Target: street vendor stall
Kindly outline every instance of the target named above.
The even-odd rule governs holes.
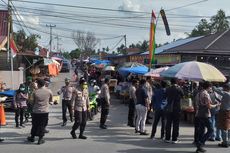
[[[177,64],[169,68],[165,71],[161,73],[160,72],[161,77],[170,78],[177,78],[182,80],[195,81],[200,81],[219,82],[225,82],[226,80],[225,76],[216,68],[213,66],[209,64],[195,61],[191,61],[189,62],[185,62]],[[183,99],[182,104],[182,110],[183,110],[185,114],[187,119],[191,122],[193,122],[194,118],[194,109],[192,103],[191,96],[187,95],[185,99]]]
[[[40,78],[44,79],[48,77],[48,78],[52,77],[56,77],[59,73],[61,68],[60,65],[60,63],[53,59],[51,59],[45,58],[41,60],[36,62],[32,67],[30,67],[29,71],[31,74],[33,78],[33,79]]]

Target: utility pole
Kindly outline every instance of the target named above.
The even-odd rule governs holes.
[[[127,40],[126,35],[124,35],[125,47],[125,53],[127,53]]]
[[[126,48],[127,48],[127,44],[126,35],[124,35],[125,47]]]
[[[56,27],[56,25],[48,24],[50,25],[47,25],[45,26],[50,28],[50,43],[49,41],[50,48],[48,53],[47,51],[47,57],[49,57],[49,54],[52,50],[52,28]]]
[[[11,0],[8,0],[8,29],[7,33],[8,31],[7,36],[7,49],[8,61],[8,63],[10,59],[11,75],[11,88],[14,89],[14,83],[13,78],[14,74],[13,73],[14,69],[13,64],[13,55],[12,51],[10,47],[10,41],[12,36],[11,31],[12,30],[11,27],[12,27],[11,12],[12,11],[10,3],[11,3]]]
[[[61,40],[61,38],[59,38],[58,34],[55,38],[56,40],[57,38],[57,50],[55,51],[59,52],[59,45],[61,45],[59,42],[59,40]],[[60,52],[61,52],[61,51],[60,50]]]

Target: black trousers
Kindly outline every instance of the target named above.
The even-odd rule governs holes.
[[[62,116],[63,122],[67,122],[66,111],[67,113],[67,107],[68,109],[71,122],[73,118],[73,113],[72,109],[71,100],[64,100],[63,98],[62,103]]]
[[[165,111],[163,110],[156,110],[155,113],[154,117],[154,121],[152,125],[152,128],[151,137],[155,137],[155,135],[157,128],[158,123],[160,120],[161,118],[161,138],[164,138],[165,132]]]
[[[166,138],[164,139],[169,140],[171,139],[171,129],[172,131],[172,141],[177,141],[177,139],[179,135],[179,128],[180,116],[180,112],[167,112],[166,119],[167,119],[166,126]],[[173,128],[172,126],[173,124]]]
[[[106,100],[103,98],[101,98],[101,113],[100,124],[101,126],[105,125],[105,123],[107,119],[109,113],[109,109],[107,105],[106,107]]]
[[[41,139],[45,134],[45,129],[47,125],[48,121],[48,113],[32,113],[32,124],[31,135],[32,137],[37,136],[39,136]]]
[[[105,123],[107,119],[107,117],[109,113],[109,109],[102,108],[101,111],[100,125],[102,126],[106,124]]]
[[[23,124],[24,116],[26,108],[17,108],[15,111],[15,118],[16,126],[19,126],[19,116],[20,118],[20,125],[22,125]]]
[[[76,131],[80,125],[80,135],[82,135],[85,129],[87,120],[87,111],[81,111],[83,112],[77,111],[75,111],[75,120],[74,124],[72,128],[72,131]]]
[[[198,134],[197,143],[196,141],[197,148],[202,147],[204,144],[205,146],[205,143],[211,136],[213,132],[213,129],[211,123],[211,119],[209,118],[202,118],[198,117]]]
[[[194,143],[197,143],[198,142],[199,134],[199,118],[197,117],[195,117],[194,122]]]
[[[133,126],[134,124],[135,110],[135,104],[133,99],[130,99],[129,101],[129,105],[128,120],[128,125]]]

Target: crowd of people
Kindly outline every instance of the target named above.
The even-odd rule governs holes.
[[[160,139],[163,139],[166,144],[171,142],[175,144],[180,142],[178,138],[179,136],[179,132],[182,108],[181,110],[182,100],[185,96],[185,91],[179,82],[175,79],[171,79],[170,85],[164,80],[154,81],[147,77],[146,79],[139,79],[135,78],[131,80],[132,82],[129,91],[130,96],[129,101],[128,126],[135,127],[135,133],[140,133],[140,135],[148,135],[145,129],[145,123],[146,125],[148,111],[152,109],[154,112],[154,116],[150,138],[155,139],[156,132],[158,123],[161,119],[161,126]],[[217,88],[209,82],[199,82],[199,86],[194,86],[192,92],[192,98],[194,102],[194,112],[195,118],[194,125],[195,129],[194,136],[194,144],[197,148],[196,152],[205,152],[204,146],[207,140],[212,141],[223,141],[217,145],[223,147],[229,147],[230,143],[230,84],[228,83],[223,84],[222,87]]]
[[[58,95],[62,95],[62,118],[63,122],[61,126],[66,126],[67,122],[67,108],[69,112],[70,121],[73,122],[72,130],[70,130],[70,134],[74,140],[78,137],[75,132],[79,127],[80,131],[78,138],[81,139],[88,139],[84,134],[84,132],[88,118],[88,113],[90,110],[90,103],[89,96],[95,94],[99,94],[98,103],[100,103],[101,110],[100,129],[107,129],[106,121],[109,113],[110,101],[110,93],[108,85],[109,81],[108,77],[104,80],[102,85],[100,89],[97,85],[96,80],[90,81],[93,83],[89,85],[89,83],[85,77],[79,77],[74,84],[70,84],[70,79],[66,78],[65,83],[57,93]],[[41,144],[45,143],[44,137],[46,133],[50,132],[46,128],[48,124],[49,114],[49,105],[58,104],[58,102],[53,100],[53,92],[49,88],[49,81],[45,79],[39,79],[33,80],[32,77],[27,77],[26,82],[21,84],[16,92],[13,104],[15,112],[15,120],[16,128],[21,128],[25,127],[25,123],[28,122],[28,119],[31,115],[32,121],[32,125],[30,135],[27,139],[30,142],[34,142],[37,135],[39,137],[37,144]],[[2,142],[5,139],[1,139]],[[77,71],[75,69],[75,74]]]
[[[179,138],[181,115],[181,103],[187,91],[181,85],[176,78],[171,79],[170,83],[164,80],[154,80],[150,77],[143,78],[133,77],[127,80],[131,83],[129,89],[129,102],[128,121],[127,126],[134,127],[135,133],[142,135],[149,135],[146,130],[145,126],[150,120],[149,115],[153,110],[154,114],[150,139],[156,139],[157,126],[161,119],[161,125],[160,138],[166,143],[179,143]],[[229,147],[230,141],[230,85],[226,83],[219,87],[208,82],[199,82],[199,85],[192,87],[192,97],[195,117],[194,124],[194,144],[197,148],[196,152],[205,152],[204,146],[207,140],[214,141],[223,141],[217,145],[221,147]],[[82,70],[83,77],[80,77],[78,68],[74,70],[77,85],[72,85],[69,79],[65,79],[65,85],[56,93],[62,96],[62,126],[66,126],[68,120],[66,115],[68,109],[70,121],[74,122],[70,134],[74,140],[77,138],[76,131],[79,127],[79,139],[87,139],[84,133],[88,117],[88,113],[90,109],[90,103],[89,96],[93,93],[99,94],[98,103],[101,107],[100,128],[107,129],[106,121],[109,113],[111,98],[110,99],[109,77],[104,77],[103,82],[98,77],[100,75],[94,68],[83,67]],[[46,128],[48,124],[49,108],[49,104],[58,104],[52,100],[53,94],[48,87],[49,82],[43,79],[38,79],[33,82],[31,78],[27,78],[27,81],[20,86],[16,93],[14,105],[15,109],[15,119],[16,127],[24,127],[24,116],[26,121],[31,114],[32,118],[32,123],[31,134],[27,139],[31,142],[35,142],[35,136],[39,136],[38,145],[45,142],[44,138],[45,134],[49,132]]]

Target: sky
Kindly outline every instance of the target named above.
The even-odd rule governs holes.
[[[53,29],[53,38],[59,35],[59,47],[63,51],[70,51],[78,47],[71,38],[73,33],[73,32],[79,30],[87,32],[93,32],[100,41],[96,47],[96,50],[108,46],[111,50],[115,49],[123,43],[124,43],[123,35],[126,35],[127,41],[127,46],[133,43],[149,39],[150,14],[152,9],[157,15],[162,7],[165,11],[171,31],[171,35],[167,37],[161,17],[158,19],[156,31],[156,43],[161,44],[185,37],[188,36],[184,33],[190,33],[202,18],[210,19],[210,17],[216,14],[218,10],[223,9],[228,17],[230,14],[229,5],[230,7],[230,0],[150,0],[64,0],[28,0],[26,1],[62,4],[74,7],[68,7],[43,4],[40,5],[26,2],[18,2],[18,0],[13,2],[16,17],[14,17],[15,24],[14,25],[14,31],[21,29],[23,27],[27,34],[35,33],[40,35],[41,37],[39,44],[44,47],[49,47],[49,28],[45,25],[57,25]],[[57,50],[57,38],[53,40],[53,50]],[[101,8],[104,10],[92,9],[87,9],[88,7],[95,8]],[[133,11],[134,12],[123,12],[120,10]],[[109,11],[104,9],[115,10],[119,10],[121,11]],[[5,4],[2,2],[7,0],[1,0],[0,4]]]

